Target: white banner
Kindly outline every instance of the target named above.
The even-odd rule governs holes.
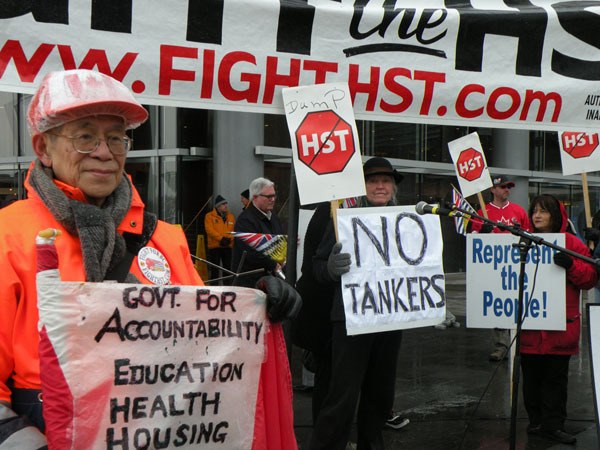
[[[563,175],[570,175],[591,172],[600,170],[600,150],[599,137],[598,133],[570,132],[558,132],[559,144]]]
[[[596,85],[600,79],[600,51],[596,40],[600,21],[593,2],[533,0],[509,5],[501,0],[479,0],[473,3],[454,0],[387,1],[313,0],[309,2],[274,0],[208,0],[185,2],[108,0],[101,2],[74,0],[59,2],[0,2],[0,90],[31,93],[47,71],[88,67],[110,74],[130,87],[143,103],[151,104],[283,114],[282,87],[338,82],[349,84],[357,119],[454,125],[551,130],[595,130],[600,119],[600,96]]]
[[[512,245],[519,242],[519,237],[507,234],[467,234],[467,276],[466,280],[467,304],[467,328],[490,328],[517,329],[518,284],[520,269],[520,250]],[[523,304],[525,314],[522,329],[549,330],[565,330],[566,324],[565,288],[566,271],[553,263],[554,250],[546,246],[535,246],[528,251],[525,269]],[[564,235],[560,233],[554,234],[541,234],[536,234],[552,244],[564,247]]]
[[[283,94],[286,117],[291,139],[294,168],[296,175],[300,201],[302,205],[365,195],[365,188],[359,140],[347,84],[337,83],[328,83],[301,87],[284,89]]]
[[[107,448],[250,449],[252,445],[255,407],[260,370],[264,357],[264,337],[267,326],[264,294],[256,290],[231,287],[153,286],[135,284],[60,282],[56,270],[38,273],[39,306],[43,343],[46,335],[56,359],[44,357],[49,353],[40,351],[42,372],[54,374],[51,385],[43,382],[45,415],[48,423],[48,438],[52,448],[94,449]],[[65,423],[56,430],[52,428],[55,423]],[[59,398],[51,394],[62,389]]]
[[[592,383],[594,398],[594,404],[596,416],[596,429],[597,433],[600,433],[600,352],[600,304],[594,303],[587,303],[587,312],[589,348],[589,352],[591,367]]]
[[[417,216],[414,205],[393,207],[351,208],[337,210],[339,240],[342,244],[342,251],[350,253],[352,262],[350,271],[342,276],[341,282],[345,313],[347,334],[351,335],[421,327],[436,325],[445,320],[445,287],[442,256],[443,246],[439,217],[434,215]]]
[[[452,141],[448,142],[449,151],[454,165],[461,192],[464,198],[480,192],[492,186],[492,183],[488,167],[478,134],[475,132]]]

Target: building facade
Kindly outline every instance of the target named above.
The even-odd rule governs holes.
[[[240,194],[257,176],[266,176],[276,183],[278,195],[276,209],[285,222],[288,216],[288,200],[291,187],[290,180],[291,144],[284,115],[276,115],[166,107],[149,106],[150,118],[145,124],[131,133],[134,143],[127,160],[126,169],[145,202],[161,219],[182,225],[188,235],[191,249],[195,252],[195,236],[203,233],[203,212],[210,208],[212,195],[220,194],[229,201],[230,208],[236,216],[241,210]],[[373,156],[385,156],[405,176],[398,193],[399,204],[415,204],[420,201],[443,203],[450,200],[451,185],[459,187],[446,143],[474,131],[479,134],[491,173],[505,175],[517,183],[511,194],[511,200],[527,208],[529,199],[540,193],[551,193],[563,201],[573,222],[581,229],[584,225],[584,197],[580,175],[563,177],[556,132],[548,132],[365,121],[357,121],[363,159]],[[27,169],[35,157],[30,141],[25,118],[30,96],[0,92],[0,196],[0,207],[25,196],[23,184]],[[445,250],[445,272],[464,271],[465,237],[456,234],[453,222],[446,218],[441,218]],[[590,172],[588,180],[591,215],[600,209],[600,175]]]

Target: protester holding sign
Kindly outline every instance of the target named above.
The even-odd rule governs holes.
[[[304,239],[302,267],[302,274],[295,286],[303,299],[302,308],[292,325],[292,338],[294,344],[311,352],[315,363],[315,369],[314,386],[312,396],[312,414],[313,424],[315,424],[321,405],[329,387],[331,368],[331,346],[331,329],[330,314],[334,290],[333,282],[321,283],[315,278],[313,260],[324,231],[331,220],[331,210],[329,202],[323,202],[317,206],[308,224]]]
[[[35,238],[40,230],[48,228],[58,229],[62,235],[56,246],[63,281],[101,282],[105,280],[162,285],[203,285],[192,263],[187,243],[181,229],[158,220],[155,215],[147,211],[124,169],[125,160],[132,143],[125,130],[136,128],[147,119],[148,114],[123,84],[108,76],[88,70],[71,70],[47,74],[33,97],[28,112],[28,123],[37,159],[31,164],[26,182],[29,197],[0,211],[0,311],[0,448],[20,448],[37,449],[45,446],[45,418],[48,433],[57,422],[55,415],[63,413],[62,407],[44,399],[44,418],[42,411],[37,299]],[[256,406],[253,449],[296,448],[293,426],[288,364],[280,326],[275,324],[266,337],[268,358],[262,366]],[[286,284],[272,277],[264,277],[261,284],[267,295],[267,312],[273,322],[286,318],[300,301],[299,296]]]
[[[509,201],[510,191],[516,184],[512,181],[508,180],[505,176],[494,176],[492,180],[493,185],[490,190],[492,201],[488,203],[486,208],[489,220],[500,222],[506,225],[518,225],[523,229],[527,231],[531,230],[530,222],[525,209],[518,205]],[[510,334],[508,330],[498,329],[493,329],[493,342],[494,348],[489,357],[489,361],[501,361],[507,357],[508,349],[510,342]],[[477,233],[507,233],[507,231],[502,230],[488,223],[484,223],[473,219],[472,232]],[[478,209],[477,214],[482,216],[482,209]]]
[[[580,290],[593,288],[598,278],[595,266],[562,252],[554,253],[554,263],[565,269],[567,282],[566,289],[566,331],[523,330],[521,337],[521,367],[523,375],[523,393],[524,403],[529,417],[528,434],[539,434],[552,440],[567,444],[575,444],[576,438],[563,430],[566,414],[569,363],[571,355],[579,353],[580,326],[580,311],[579,306]],[[567,216],[564,206],[552,195],[539,195],[532,200],[529,212],[534,231],[542,233],[565,233],[565,248],[589,257],[590,253],[587,247],[574,235],[567,232]]]
[[[355,411],[358,403],[357,422],[358,448],[373,449],[384,449],[382,430],[393,405],[397,357],[401,339],[401,331],[362,334],[353,336],[347,335],[340,279],[341,275],[350,271],[351,257],[336,241],[332,220],[330,221],[313,258],[313,275],[318,282],[332,284],[334,291],[331,312],[331,380],[327,394],[321,406],[314,429],[309,449],[344,450],[348,441]],[[359,199],[357,206],[367,207],[395,205],[396,184],[402,180],[402,175],[396,171],[386,159],[376,157],[368,160],[363,167],[366,185],[366,196]]]

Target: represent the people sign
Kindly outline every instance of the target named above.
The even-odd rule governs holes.
[[[291,139],[294,168],[298,183],[299,196],[301,205],[364,195],[365,191],[363,180],[362,163],[356,127],[348,85],[341,83],[333,83],[283,89],[283,95],[287,121]]]
[[[519,237],[508,234],[468,234],[467,239],[467,273],[466,282],[467,326],[477,328],[492,328],[515,329],[518,321],[517,310],[519,289],[520,259],[519,249],[513,245],[519,242]],[[534,246],[528,253],[525,267],[523,301],[523,329],[550,330],[565,330],[566,323],[565,292],[565,271],[553,263],[554,250],[546,246]],[[559,246],[564,247],[564,234],[538,234],[545,240]]]
[[[167,448],[198,449],[250,449],[252,445],[255,408],[260,370],[264,356],[264,339],[267,326],[264,294],[256,290],[230,287],[156,286],[109,283],[66,283],[46,271],[38,274],[39,303],[41,332],[41,367],[44,404],[50,449],[116,449]]]
[[[443,245],[439,217],[434,215],[419,216],[412,205],[392,207],[338,209],[338,230],[343,252],[351,253],[352,262],[350,272],[342,276],[341,282],[346,320],[346,328],[349,335],[422,327],[439,324],[445,319],[445,279],[442,261]]]

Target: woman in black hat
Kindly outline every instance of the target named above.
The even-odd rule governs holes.
[[[349,253],[342,253],[342,245],[336,242],[333,224],[330,220],[313,259],[313,275],[318,282],[333,286],[333,299],[330,313],[331,329],[330,349],[331,377],[329,388],[320,408],[310,444],[310,449],[344,450],[347,444],[357,404],[357,439],[358,449],[384,449],[382,430],[393,405],[397,356],[401,339],[401,331],[373,333],[350,336],[346,335],[345,316],[340,281],[341,275],[349,271],[351,257]],[[367,160],[363,167],[367,194],[359,199],[358,207],[378,207],[395,205],[397,186],[403,176],[394,169],[388,160],[378,157]]]

